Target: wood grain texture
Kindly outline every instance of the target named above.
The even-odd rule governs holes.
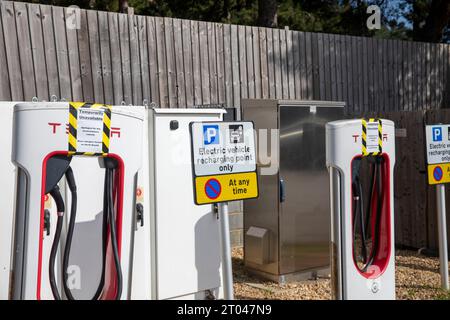
[[[137,16],[133,14],[128,14],[129,36],[130,57],[131,73],[132,99],[132,103],[136,105],[142,105],[143,101],[142,94],[142,79],[141,58],[141,54],[139,46],[140,39],[139,38],[139,29]]]
[[[0,100],[28,100],[35,96],[45,100],[54,95],[60,98],[111,103],[142,104],[143,99],[163,107],[184,107],[196,105],[224,104],[230,107],[240,107],[240,98],[313,99],[343,101],[347,102],[346,113],[358,112],[436,109],[448,105],[450,49],[448,44],[433,44],[319,33],[300,32],[295,30],[232,25],[167,18],[142,16],[81,10],[75,20],[72,12],[60,7],[18,2],[1,1],[0,58],[5,67],[0,70]],[[75,29],[71,27],[73,20],[77,24]]]
[[[113,83],[112,74],[112,68],[111,55],[110,42],[108,22],[108,14],[105,12],[98,12],[98,21],[100,48],[101,68],[101,72],[103,83],[104,99],[105,103],[110,104],[114,103]]]
[[[7,56],[4,36],[3,23],[1,23],[4,9],[3,1],[0,5],[0,9],[2,14],[0,16],[0,60],[3,64],[3,68],[0,68],[0,97],[2,97],[2,100],[12,100],[11,93],[11,86],[9,74],[9,67],[7,63]],[[31,19],[32,23],[36,20],[35,19]],[[39,6],[34,6],[37,7],[39,10]],[[41,49],[43,51],[42,46]],[[39,17],[40,19],[40,12]],[[45,69],[45,64],[44,67]]]
[[[121,50],[119,32],[119,22],[118,15],[112,13],[108,13],[108,21],[110,44],[110,48],[112,68],[111,69],[112,74],[113,94],[113,100],[115,104],[120,104],[123,100],[123,77],[121,59]]]
[[[100,40],[98,24],[98,14],[96,11],[88,10],[87,13],[87,19],[90,51],[93,82],[94,96],[94,101],[104,101],[103,81],[102,68],[101,54],[100,49]]]
[[[192,51],[191,28],[191,22],[188,20],[182,20],[182,35],[183,55],[184,71],[185,85],[186,107],[192,107],[194,104],[194,97],[193,93],[194,89],[194,81],[192,65]]]
[[[159,17],[155,17],[155,28],[156,44],[157,52],[158,70],[159,96],[159,106],[163,108],[165,107],[169,107],[169,95],[168,91],[167,70],[166,52],[165,39],[165,30],[164,19]]]
[[[156,104],[160,103],[159,77],[158,61],[157,50],[157,46],[156,23],[154,17],[146,17],[147,25],[147,31],[148,51],[149,77],[150,93],[151,97],[149,102],[152,102]]]
[[[80,9],[74,8],[67,8],[64,13],[65,14],[67,47],[68,52],[70,76],[70,83],[73,101],[83,101],[83,94],[81,76],[80,62],[78,46],[77,30],[79,26]],[[44,85],[38,81],[38,77],[42,76],[36,67],[36,76],[38,95],[39,98],[39,87]],[[40,34],[42,30],[36,22],[36,27]],[[109,38],[102,44],[109,46]],[[39,39],[39,35],[37,35],[32,38]],[[105,102],[107,97],[105,93]],[[34,14],[37,14],[37,9]],[[35,8],[38,8],[37,4]],[[32,28],[32,33],[34,28]],[[112,98],[112,91],[111,96]]]
[[[146,22],[147,22],[146,18],[142,16],[137,16],[138,42],[139,47],[140,63],[141,84],[142,94],[142,104],[144,100],[148,103],[152,102],[151,101],[150,76],[148,46],[147,26]]]
[[[1,1],[0,4],[3,27],[3,34],[5,41],[6,60],[1,64],[8,65],[10,86],[11,94],[10,99],[18,101],[22,101],[24,98],[24,87],[22,82],[23,76],[21,69],[21,63],[20,59],[15,18],[15,14],[14,3],[10,2]],[[47,8],[51,10],[51,6]],[[49,31],[52,32],[53,28]]]
[[[181,19],[173,19],[174,44],[175,67],[176,73],[176,88],[177,104],[179,108],[186,108],[186,98],[185,77],[184,73],[183,50],[182,32]]]
[[[21,67],[23,92],[25,100],[30,100],[36,96],[36,85],[34,68],[32,51],[31,50],[31,42],[29,26],[28,11],[25,3],[16,2],[14,5],[15,16],[18,39],[19,56]]]

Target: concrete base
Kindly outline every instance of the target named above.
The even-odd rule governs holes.
[[[324,267],[319,269],[311,270],[306,270],[287,274],[279,275],[270,274],[268,273],[253,269],[247,267],[246,270],[248,273],[257,277],[269,280],[275,282],[279,284],[284,284],[294,282],[312,280],[316,280],[320,278],[330,278],[331,272],[330,267]]]

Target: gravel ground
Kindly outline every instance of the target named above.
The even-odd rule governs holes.
[[[243,259],[243,248],[233,249],[233,264],[235,299],[255,299],[306,300],[310,300],[331,299],[330,279],[323,279],[303,281],[280,285],[273,282],[261,280],[249,274],[245,271]],[[413,251],[403,251],[396,251],[396,293],[397,299],[403,300],[416,299],[450,299],[450,292],[446,292],[440,288],[439,262],[437,258],[430,258]]]

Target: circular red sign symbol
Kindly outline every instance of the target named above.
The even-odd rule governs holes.
[[[443,177],[443,171],[441,167],[440,166],[436,166],[438,167],[435,167],[433,171],[433,175],[436,181],[440,181]]]
[[[208,198],[213,200],[219,197],[221,193],[221,186],[220,182],[216,179],[214,178],[210,178],[212,179],[207,180],[205,184],[204,190],[206,195]]]

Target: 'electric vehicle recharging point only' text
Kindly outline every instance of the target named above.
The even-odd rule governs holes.
[[[330,176],[331,216],[331,246],[332,292],[335,299],[355,299],[359,300],[372,299],[395,299],[395,270],[393,176],[395,160],[395,130],[393,121],[381,119],[371,119],[367,120],[345,120],[329,122],[326,126],[326,159]]]
[[[141,166],[144,108],[125,106],[112,106],[74,102],[17,103],[14,110],[12,158],[18,169],[17,196],[15,226],[13,299],[129,299],[132,250],[136,175]],[[59,239],[65,239],[62,246]]]

